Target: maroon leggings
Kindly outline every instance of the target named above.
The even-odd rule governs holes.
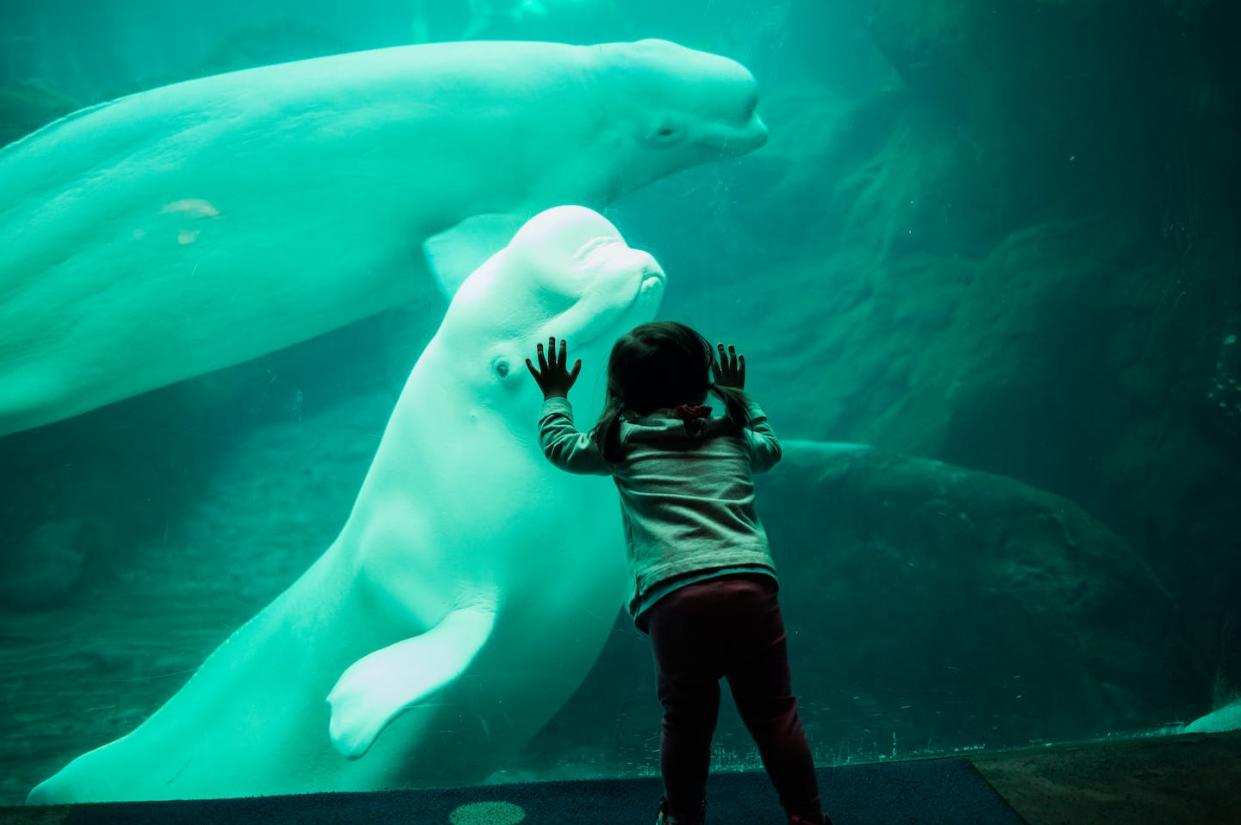
[[[812,756],[798,715],[787,658],[786,633],[779,607],[775,580],[761,574],[737,574],[688,585],[659,600],[647,613],[658,673],[658,697],[664,709],[661,742],[661,767],[669,813],[693,822],[705,793],[712,739],[717,720],[720,698],[719,678],[727,678],[740,715],[757,745],[763,764],[791,821],[824,823]]]

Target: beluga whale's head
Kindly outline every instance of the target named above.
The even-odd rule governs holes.
[[[584,365],[571,395],[580,425],[588,429],[603,402],[607,358],[616,339],[635,326],[653,319],[662,299],[666,276],[651,254],[629,247],[614,226],[599,213],[581,206],[560,206],[541,212],[524,224],[508,245],[470,275],[455,294],[433,345],[437,357],[452,359],[461,397],[448,402],[469,410],[476,424],[501,421],[523,440],[534,441],[536,420],[541,398],[524,362],[533,357],[540,342],[546,347],[550,337],[568,341],[570,361],[580,358]]]
[[[615,151],[630,162],[616,165],[621,177],[615,183],[618,193],[632,190],[665,175],[707,161],[741,156],[765,145],[768,129],[757,112],[759,98],[756,80],[746,67],[725,57],[684,47],[668,41],[653,40],[597,45],[599,63],[608,69],[602,74],[609,115],[615,122]]]
[[[673,173],[706,162],[743,155],[766,144],[768,130],[757,112],[758,91],[755,79],[745,67],[731,59],[656,39],[634,42],[573,47],[572,68],[555,75],[544,73],[536,86],[519,76],[505,79],[509,85],[522,84],[513,104],[539,116],[526,118],[519,131],[507,132],[506,145],[517,148],[499,174],[509,175],[514,167],[538,169],[528,202],[542,207],[565,201],[555,194],[576,189],[578,202],[598,209],[620,196]],[[499,127],[494,117],[482,131],[492,136]]]

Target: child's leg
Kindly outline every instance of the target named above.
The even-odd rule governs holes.
[[[787,658],[786,635],[774,585],[764,585],[764,592],[756,598],[738,603],[738,639],[726,673],[739,713],[753,737],[783,807],[790,817],[798,816],[807,824],[824,822],[812,755],[797,710],[797,703],[791,689],[791,676]]]
[[[719,657],[720,648],[711,614],[714,603],[694,596],[695,585],[666,596],[650,610],[649,628],[658,672],[658,696],[664,709],[661,737],[661,766],[669,814],[688,822],[697,822],[708,776],[711,743],[718,716],[722,667]]]

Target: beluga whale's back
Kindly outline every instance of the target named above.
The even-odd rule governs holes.
[[[499,248],[528,217],[559,203],[597,207],[658,178],[707,160],[744,154],[765,143],[754,79],[744,67],[727,59],[660,40],[590,46],[512,42],[472,42],[407,46],[314,59],[213,76],[146,91],[74,113],[0,150],[0,435],[34,427],[287,346],[415,298],[439,301],[433,281],[450,295],[463,277]]]

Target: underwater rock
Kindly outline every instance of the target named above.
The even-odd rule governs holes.
[[[926,340],[907,368],[898,394],[870,410],[863,440],[883,444],[896,451],[938,457],[953,463],[998,472],[1017,467],[1023,480],[1062,492],[1074,489],[1059,484],[1059,465],[1076,462],[1091,444],[1103,441],[1108,415],[1084,416],[1077,405],[1088,399],[1095,413],[1121,402],[1105,391],[1111,387],[1106,338],[1125,312],[1099,285],[1098,273],[1116,270],[1125,265],[1125,239],[1114,237],[1103,222],[1041,224],[1010,235],[983,259],[966,265],[924,262],[926,270],[960,268],[966,275],[947,293],[931,292],[931,303],[951,302],[942,327]],[[918,311],[934,271],[919,273],[924,282],[893,303],[893,313]],[[1050,450],[1030,433],[1053,433],[1058,449]],[[906,348],[915,344],[911,336],[904,338]]]
[[[987,160],[1005,197],[1003,215],[1012,229],[1057,217],[1147,212],[1147,220],[1175,208],[1177,164],[1187,163],[1217,200],[1202,198],[1189,206],[1210,223],[1230,210],[1204,207],[1206,203],[1228,204],[1236,171],[1223,146],[1235,132],[1235,89],[1241,70],[1235,45],[1241,19],[1232,0],[1012,0],[1002,3],[977,0],[914,4],[903,0],[867,0],[872,38],[916,99],[960,120],[965,141]],[[1142,167],[1154,170],[1150,177],[1133,173]]]
[[[1224,431],[1235,438],[1241,437],[1241,318],[1233,320],[1219,337],[1219,348],[1206,394],[1206,407],[1208,412]]]
[[[1178,686],[1165,676],[1189,665],[1172,597],[1139,556],[1109,528],[1070,501],[1011,479],[930,460],[849,445],[790,441],[779,471],[764,481],[761,512],[776,554],[790,624],[800,628],[798,658],[819,680],[817,701],[839,706],[846,693],[873,695],[893,725],[935,738],[1012,744],[1143,727],[1176,708]]]
[[[181,690],[132,733],[81,756],[30,792],[33,803],[120,799],[192,798],[337,790],[373,790],[411,784],[463,784],[483,780],[536,733],[586,675],[613,627],[614,612],[599,608],[625,598],[625,556],[610,482],[573,477],[547,463],[529,429],[541,396],[522,365],[538,340],[565,335],[583,361],[582,386],[596,387],[612,341],[624,331],[655,316],[665,276],[650,255],[628,247],[605,218],[579,207],[560,207],[538,215],[460,287],[438,331],[411,372],[351,513],[337,540],[294,584],[217,648]],[[578,409],[585,421],[599,409],[586,401]]]
[[[437,305],[433,280],[448,293],[535,212],[563,202],[602,207],[621,195],[688,166],[749,152],[766,142],[753,76],[735,61],[661,40],[579,47],[549,43],[460,43],[401,47],[314,59],[203,78],[143,92],[76,112],[0,151],[0,296],[0,434],[30,428],[284,347],[414,299]]]
[[[0,608],[20,610],[52,610],[64,605],[81,579],[87,552],[82,543],[85,537],[83,524],[76,520],[59,520],[44,523],[23,539],[0,551],[0,562],[4,569],[4,576],[0,578]]]
[[[1222,274],[1196,268],[1169,269],[1147,245],[1150,234],[1124,215],[1077,221],[1052,221],[1015,231],[981,258],[961,261],[944,258],[909,262],[904,289],[888,291],[858,323],[830,324],[823,343],[810,343],[807,355],[823,354],[819,347],[836,343],[840,368],[822,378],[831,396],[846,396],[845,413],[819,427],[891,449],[1011,477],[1080,503],[1118,532],[1149,564],[1174,597],[1196,661],[1177,676],[1181,692],[1210,684],[1217,665],[1225,668],[1224,680],[1237,683],[1240,661],[1219,659],[1218,629],[1241,621],[1235,589],[1241,570],[1235,515],[1241,472],[1233,450],[1237,436],[1228,416],[1236,363],[1228,358],[1229,317],[1235,317],[1235,289]],[[944,323],[929,332],[900,319],[926,302],[929,311],[944,307]],[[798,429],[814,433],[798,408]]]

